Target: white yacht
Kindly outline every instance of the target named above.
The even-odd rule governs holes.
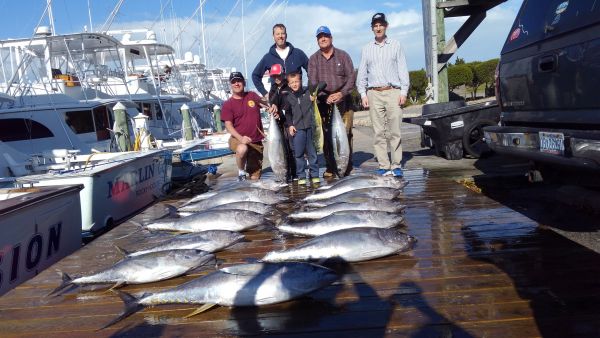
[[[111,62],[117,62],[114,39],[103,35],[82,33],[73,35],[53,36],[42,34],[32,39],[0,41],[0,53],[6,57],[0,65],[2,70],[0,87],[6,94],[0,95],[0,138],[4,164],[2,168],[3,185],[23,186],[83,184],[84,188],[81,192],[81,229],[85,232],[96,232],[133,214],[162,195],[170,182],[172,153],[166,150],[131,151],[136,140],[132,124],[126,116],[135,116],[139,114],[136,103],[112,97],[106,93],[108,79],[124,78],[117,68],[111,66]],[[115,108],[119,101],[123,119],[117,124]]]

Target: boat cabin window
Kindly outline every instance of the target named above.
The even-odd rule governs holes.
[[[0,141],[4,142],[19,141],[25,140],[45,138],[54,136],[50,130],[39,122],[30,119],[18,118],[14,118],[12,119],[4,119],[0,120]]]
[[[100,106],[93,109],[93,113],[96,129],[96,133],[98,141],[110,139],[110,133],[109,129],[112,129],[112,120],[110,112],[106,106]]]
[[[94,123],[91,110],[87,110],[85,111],[71,111],[65,113],[65,120],[68,126],[77,134],[90,133],[94,132]]]
[[[154,106],[156,114],[156,119],[158,120],[162,120],[163,118],[163,113],[161,109],[160,104],[156,103],[154,103]]]
[[[152,104],[150,103],[144,102],[140,102],[142,103],[138,103],[138,107],[141,112],[149,118],[149,120],[153,120],[152,108]]]

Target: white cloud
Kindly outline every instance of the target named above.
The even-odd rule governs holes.
[[[384,2],[381,4],[385,7],[392,8],[398,8],[405,5],[396,2]]]

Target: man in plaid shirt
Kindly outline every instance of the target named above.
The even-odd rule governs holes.
[[[330,29],[326,26],[320,26],[316,32],[316,36],[319,48],[309,59],[308,66],[309,87],[316,86],[320,81],[327,84],[326,88],[318,94],[318,106],[323,121],[324,137],[324,145],[323,150],[326,163],[326,170],[322,176],[328,178],[337,175],[341,177],[349,175],[352,170],[352,130],[354,111],[353,112],[351,93],[355,85],[355,75],[353,63],[349,55],[344,51],[334,47],[332,43],[333,39]],[[331,129],[332,114],[335,104],[341,115],[345,125],[350,146],[350,159],[346,172],[338,172],[333,153]]]

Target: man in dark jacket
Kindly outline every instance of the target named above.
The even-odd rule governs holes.
[[[284,74],[301,73],[303,67],[308,72],[308,58],[302,50],[294,47],[291,43],[287,42],[287,38],[286,27],[282,24],[277,24],[273,26],[273,36],[275,43],[270,48],[269,52],[265,54],[252,73],[252,81],[257,90],[268,100],[268,93],[262,82],[262,78],[266,71],[270,69],[273,64],[282,64]]]

